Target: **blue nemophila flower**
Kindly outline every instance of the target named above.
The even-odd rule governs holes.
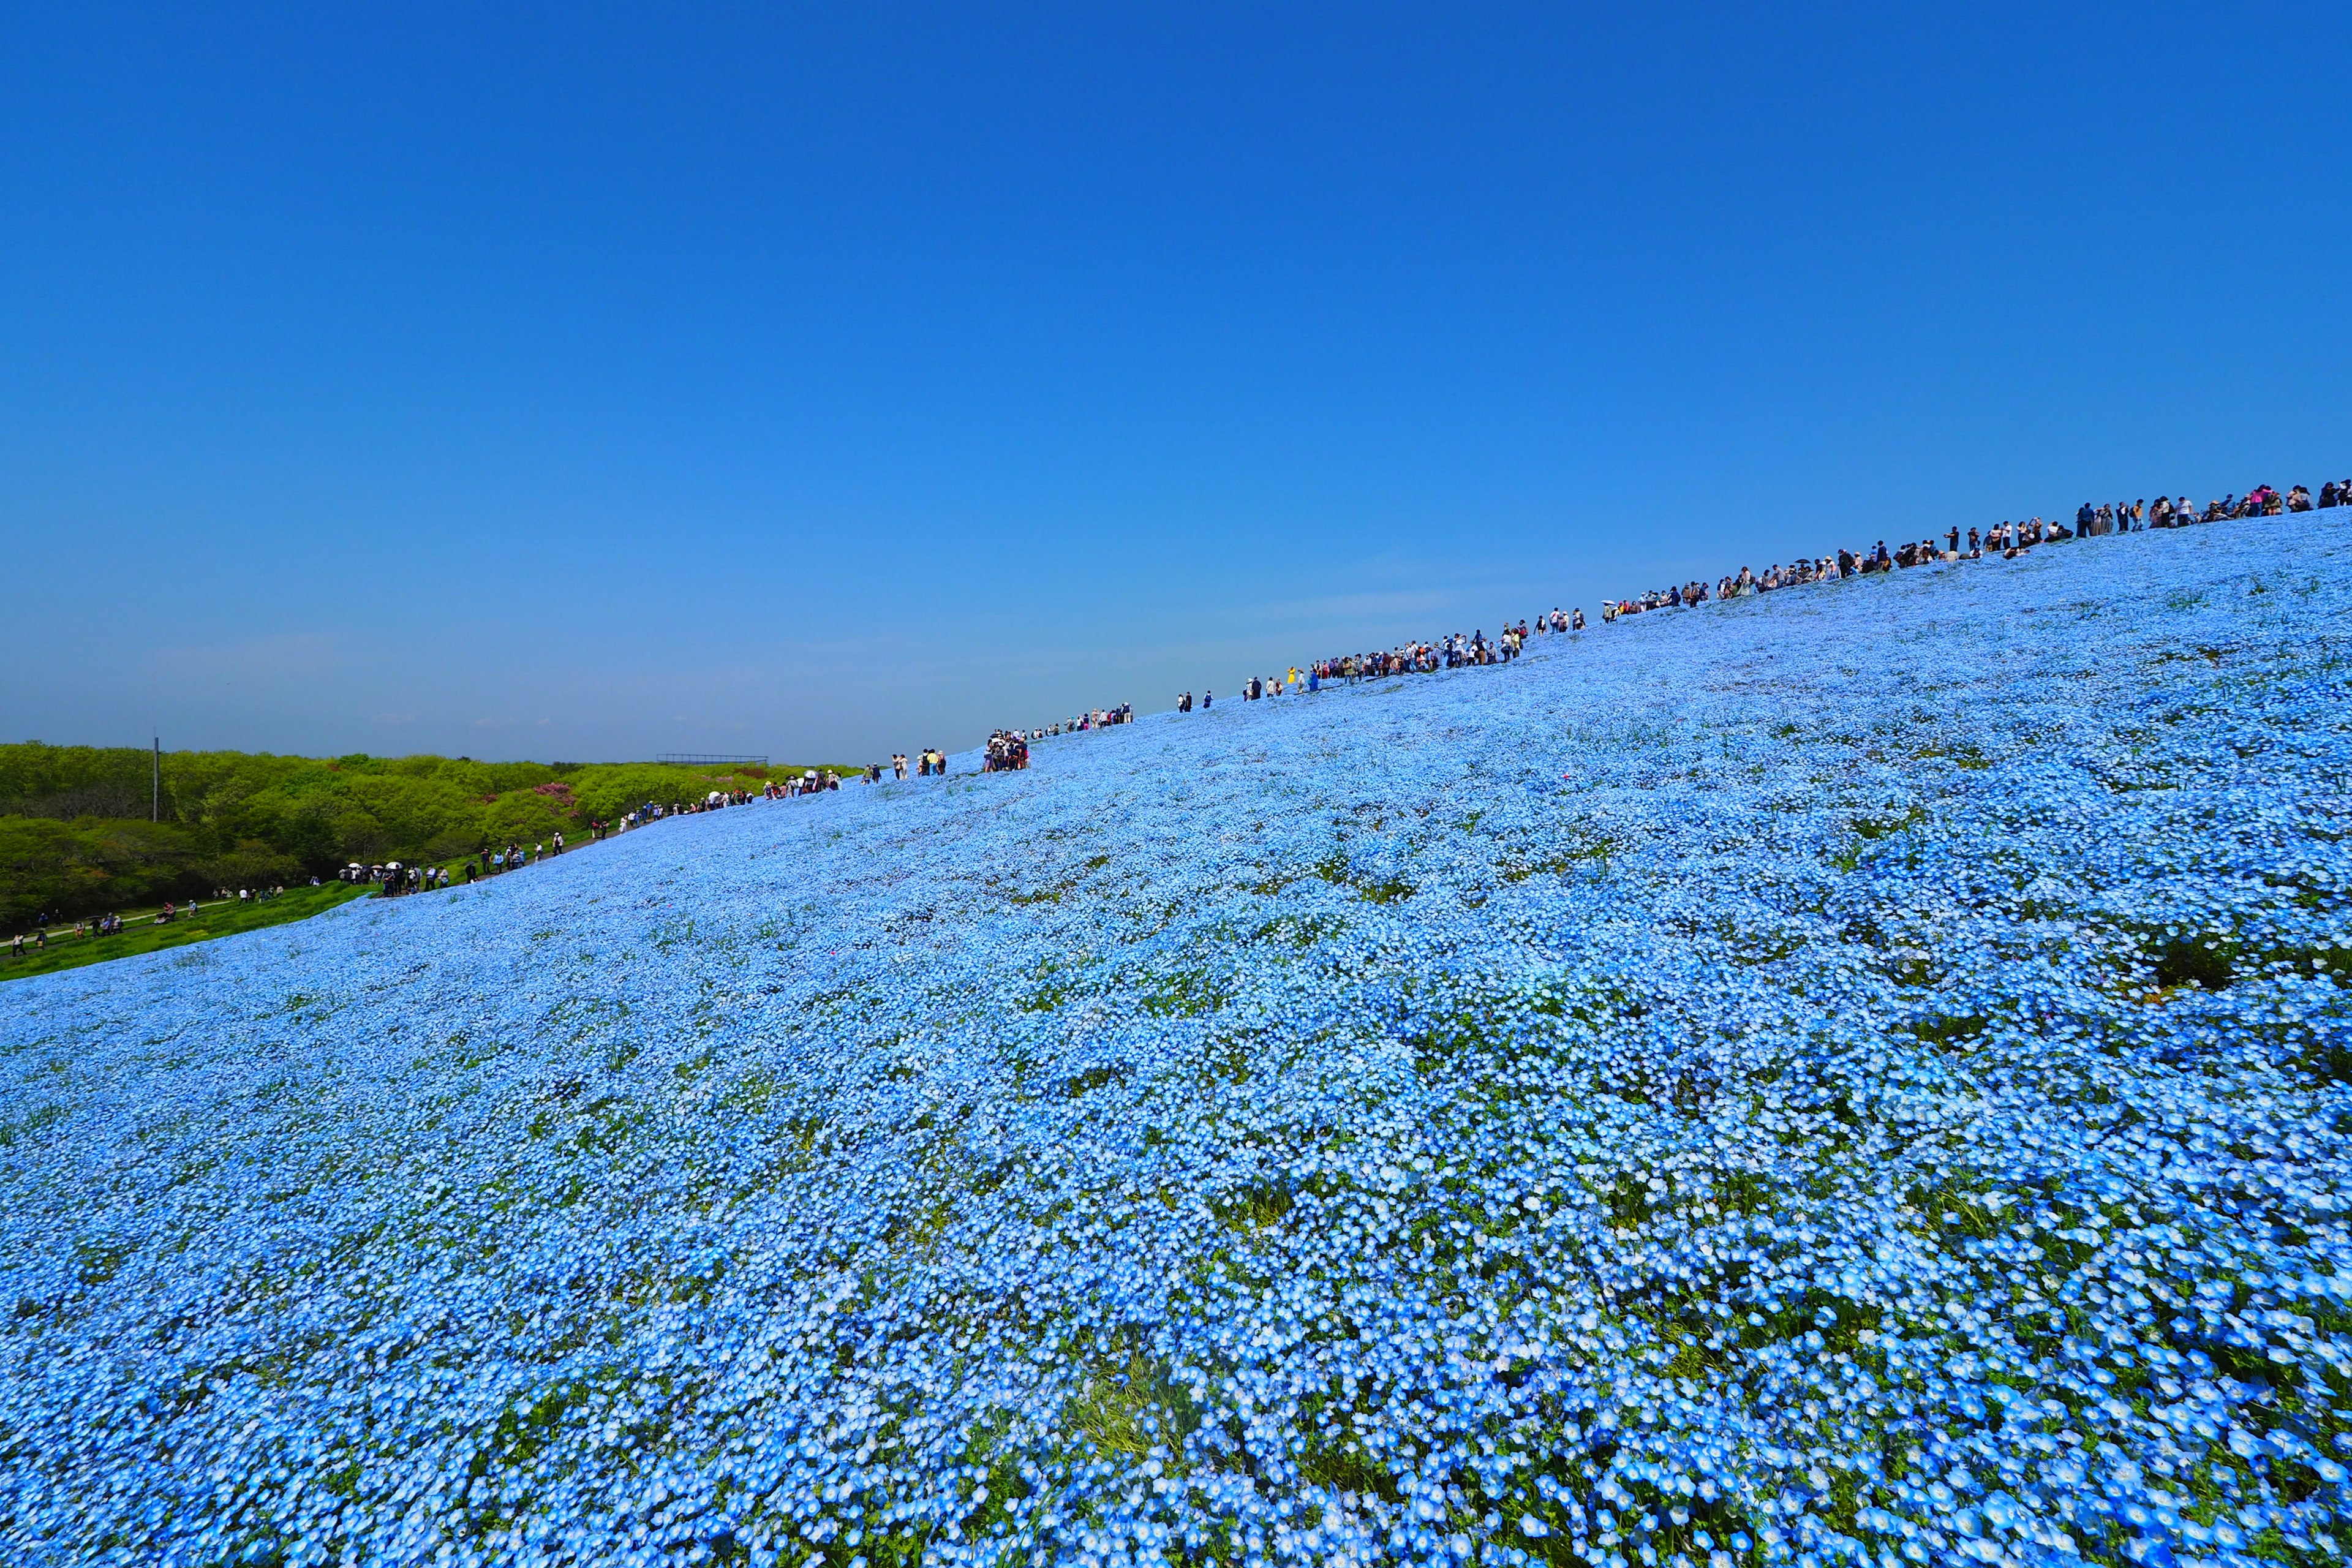
[[[216,1563],[1486,1562],[2221,1561],[2345,1533],[2348,1026],[2347,549],[2332,521],[2255,521],[1809,588],[1558,639],[1520,661],[1071,736],[1022,773],[929,780],[668,822],[515,879],[11,984],[0,1032],[7,1357],[0,1377],[0,1526],[12,1559]]]

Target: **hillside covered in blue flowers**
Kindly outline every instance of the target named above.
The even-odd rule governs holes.
[[[2352,540],[2343,510],[2102,540],[1807,587],[1545,640],[1523,661],[1171,716],[1042,743],[1027,773],[915,781],[668,821],[521,877],[10,985],[0,1019],[0,1542],[11,1563],[1727,1563],[2338,1561],[2352,1400]]]

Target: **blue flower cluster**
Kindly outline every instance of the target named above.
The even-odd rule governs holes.
[[[2252,520],[1724,604],[1707,620],[1551,639],[1520,663],[1136,722],[1041,751],[1034,766],[686,818],[502,881],[12,984],[0,1031],[0,1548],[10,1562],[363,1563],[2235,1563],[2341,1557],[2352,1403],[2352,537]]]

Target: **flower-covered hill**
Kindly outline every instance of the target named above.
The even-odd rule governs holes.
[[[517,879],[12,985],[1,1026],[0,1527],[13,1562],[1685,1562],[2333,1559],[2346,1540],[2352,1030],[2347,1017],[2352,544],[2337,514],[2126,537],[1787,592],[1551,640],[1524,661],[1146,721],[1040,744],[1029,773],[918,781],[671,821]]]

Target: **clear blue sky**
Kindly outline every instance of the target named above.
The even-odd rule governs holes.
[[[0,15],[0,509],[8,625],[0,715],[5,738],[302,751],[593,758],[724,749],[860,761],[1126,700],[1144,710],[1291,662],[1807,553],[2164,489],[2207,496],[2352,474],[2352,8],[1349,6],[9,7]]]

